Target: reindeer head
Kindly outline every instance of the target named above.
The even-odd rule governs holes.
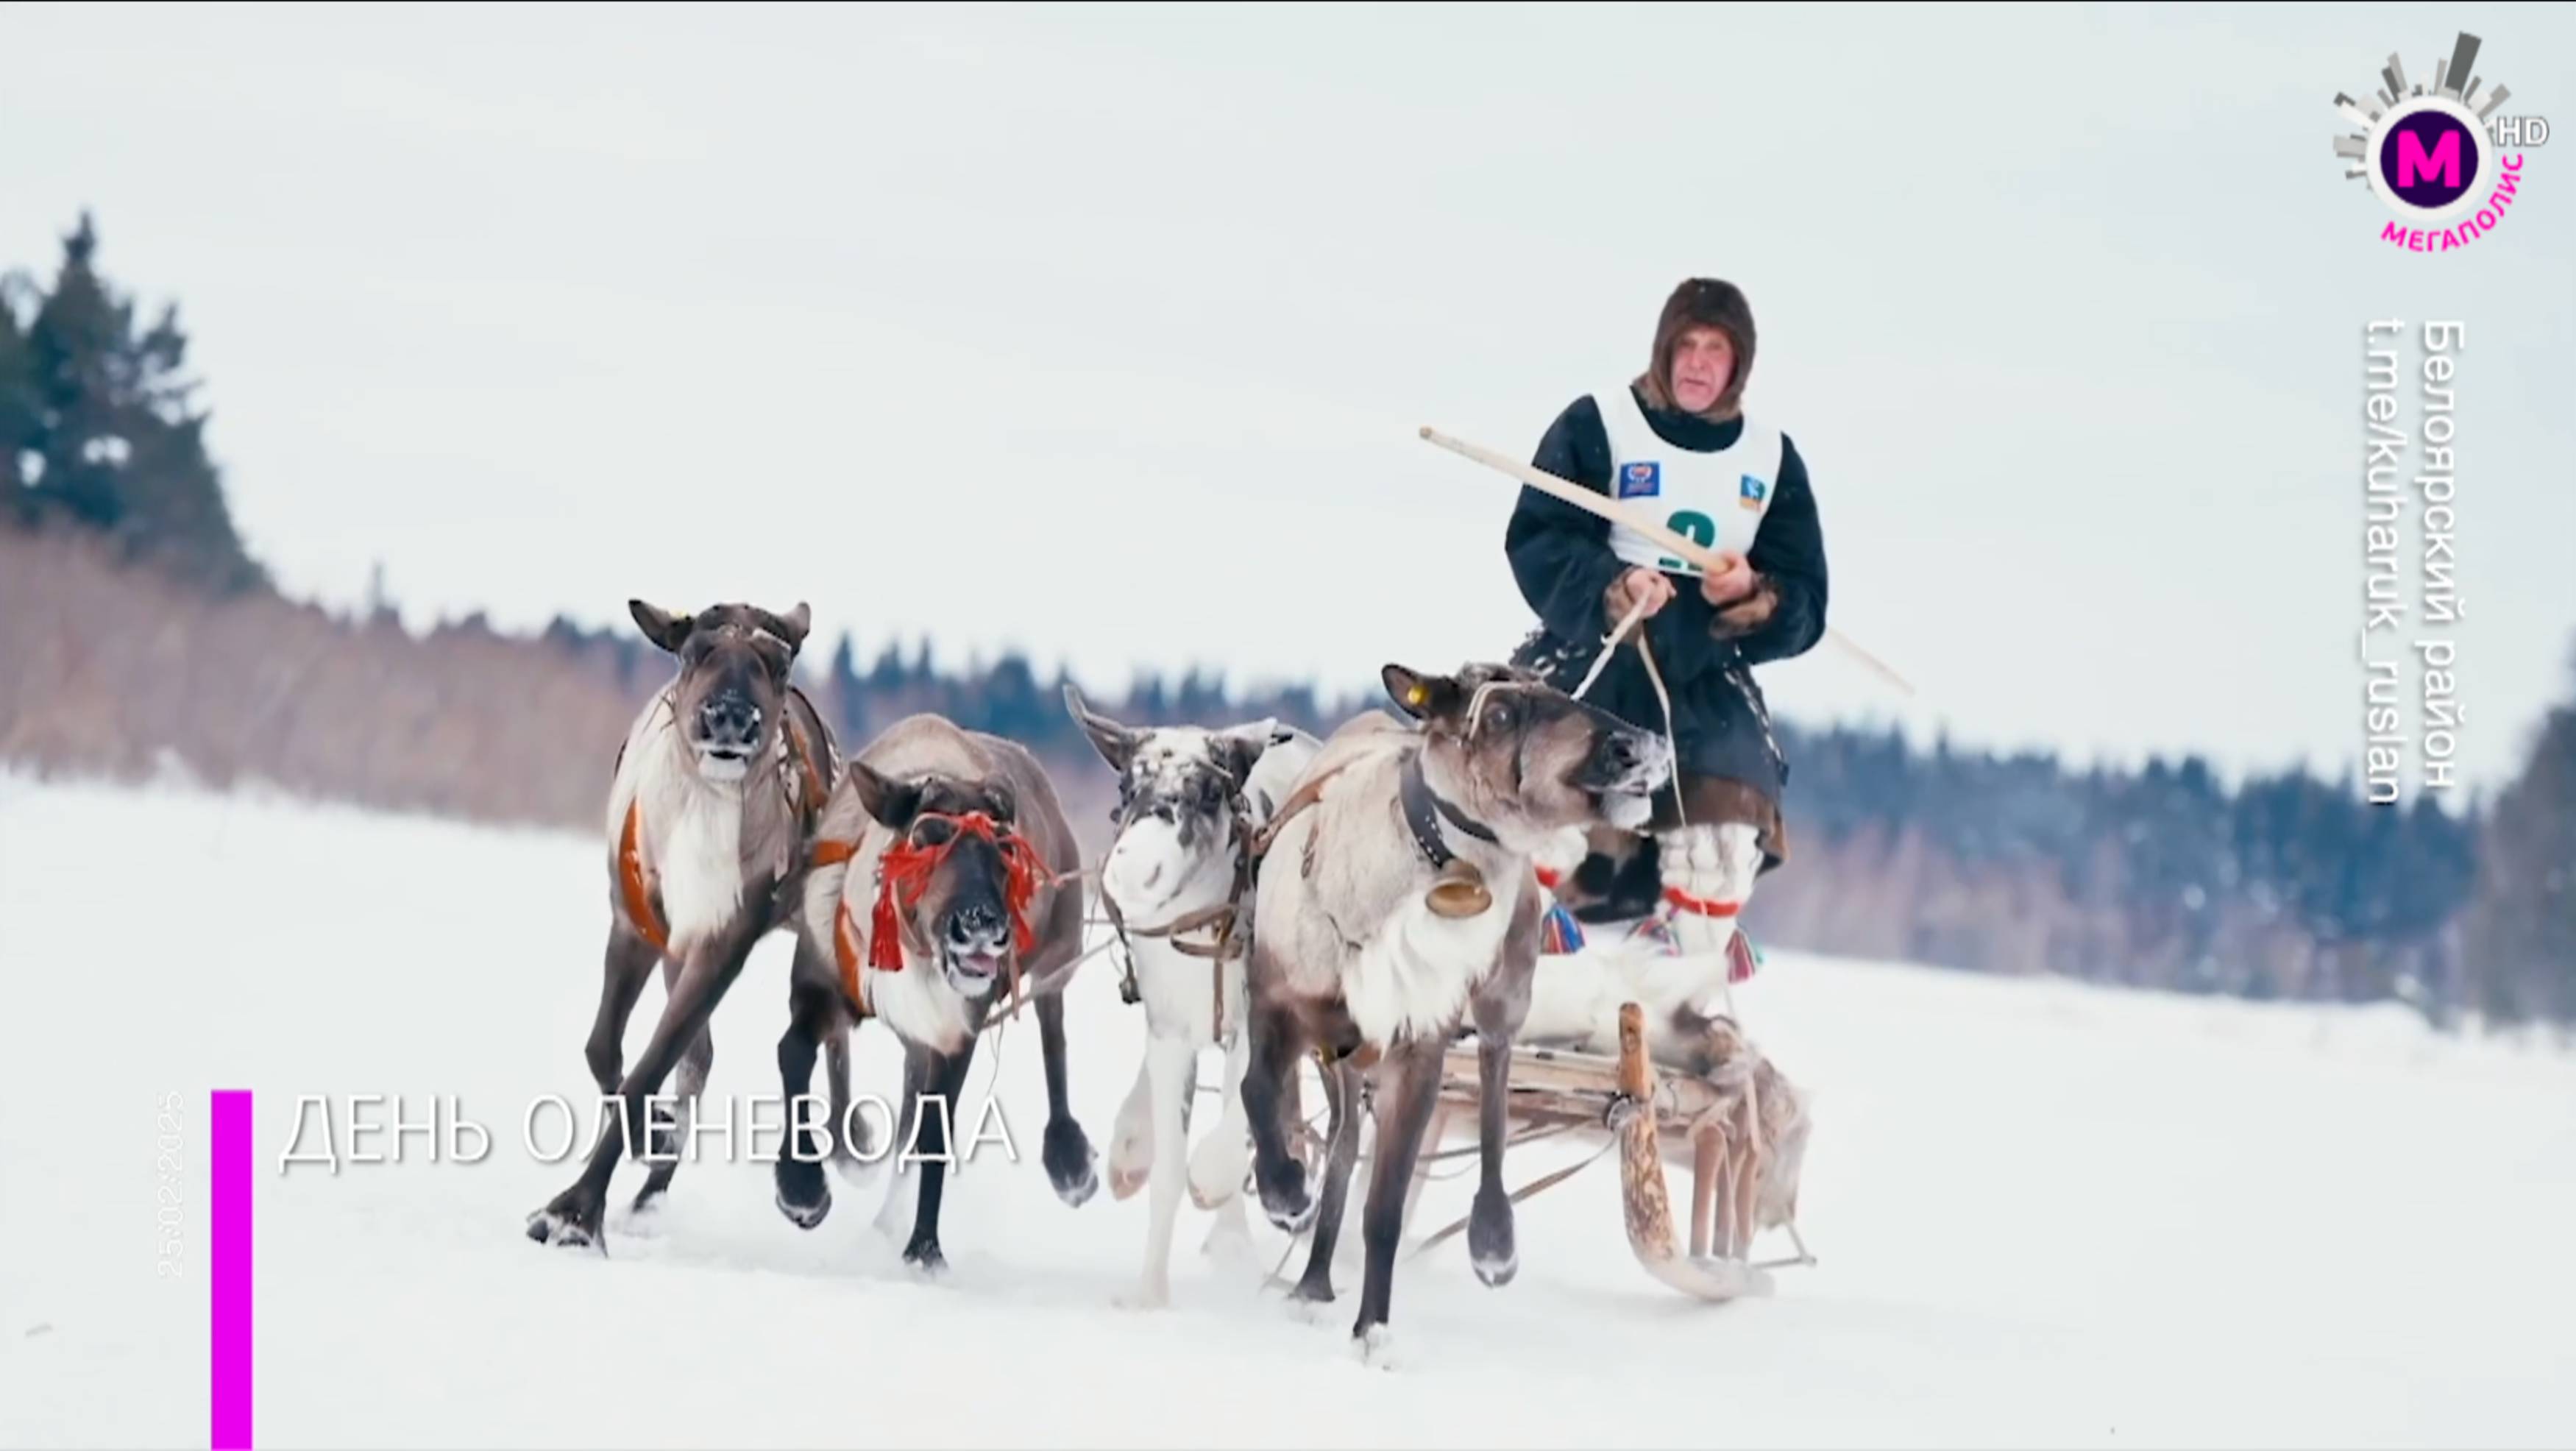
[[[1101,890],[1130,924],[1152,927],[1223,900],[1232,887],[1239,857],[1250,845],[1236,834],[1245,784],[1264,751],[1281,733],[1270,719],[1220,729],[1190,726],[1135,728],[1092,710],[1070,682],[1065,687],[1067,708],[1120,779],[1117,835],[1102,865]]]
[[[1606,825],[1630,831],[1646,825],[1653,797],[1672,777],[1671,754],[1661,739],[1555,688],[1530,672],[1498,664],[1470,664],[1454,676],[1425,675],[1396,664],[1386,665],[1381,678],[1396,704],[1423,727],[1422,769],[1425,781],[1519,852],[1545,851],[1562,830]]]
[[[945,980],[970,1000],[987,996],[1030,944],[1030,901],[1045,872],[1034,847],[1017,831],[1015,795],[1007,782],[997,779],[970,781],[935,774],[898,781],[855,759],[846,772],[868,814],[900,838],[882,859],[871,931],[871,955],[882,965],[892,965],[902,950],[936,961]]]
[[[638,599],[629,608],[644,637],[677,659],[679,674],[671,695],[675,722],[707,780],[728,784],[741,781],[777,741],[793,664],[810,624],[810,607],[801,602],[785,617],[747,604],[727,602],[692,615],[674,615]]]

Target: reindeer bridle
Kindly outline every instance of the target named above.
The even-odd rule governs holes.
[[[900,971],[903,965],[898,912],[908,914],[925,893],[932,876],[959,844],[971,837],[990,843],[1001,854],[1006,870],[1005,900],[1015,952],[1024,955],[1034,946],[1034,931],[1027,912],[1043,870],[1034,846],[1006,824],[979,810],[962,813],[923,812],[916,817],[905,839],[889,848],[879,863],[879,886],[872,918],[869,966],[882,971]],[[924,825],[942,827],[935,842],[921,839]]]
[[[1262,843],[1251,826],[1249,808],[1239,787],[1227,795],[1226,841],[1235,853],[1234,879],[1225,897],[1216,904],[1184,914],[1168,922],[1148,927],[1130,927],[1106,890],[1099,893],[1099,900],[1124,950],[1127,965],[1120,982],[1121,1001],[1132,1006],[1141,1000],[1130,938],[1165,940],[1176,953],[1207,960],[1216,974],[1211,1027],[1212,1035],[1222,1042],[1224,1014],[1222,966],[1228,961],[1245,956],[1249,947],[1238,931]],[[1130,806],[1127,789],[1122,782],[1122,801],[1111,817],[1123,830]],[[1204,943],[1185,940],[1185,934],[1212,930],[1213,936]]]
[[[990,842],[1003,857],[1006,873],[1005,901],[1015,952],[1012,992],[1018,993],[1017,958],[1029,952],[1035,940],[1029,908],[1039,884],[1053,882],[1033,846],[1010,825],[983,811],[953,813],[924,811],[915,816],[904,837],[886,850],[879,860],[877,888],[866,951],[862,953],[844,889],[834,912],[833,947],[841,985],[850,1004],[863,1017],[871,1015],[860,967],[892,973],[904,970],[902,929],[938,869],[960,842],[971,836]],[[824,838],[813,843],[808,864],[817,868],[854,861],[860,841]],[[923,825],[934,825],[937,841],[924,840]]]

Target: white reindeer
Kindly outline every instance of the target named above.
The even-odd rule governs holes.
[[[1119,926],[1133,964],[1132,995],[1145,1009],[1149,1037],[1138,1078],[1119,1115],[1109,1155],[1110,1190],[1121,1200],[1149,1184],[1151,1220],[1140,1283],[1126,1302],[1145,1309],[1168,1305],[1171,1248],[1184,1174],[1194,1203],[1218,1215],[1209,1245],[1230,1238],[1249,1246],[1243,1194],[1251,1144],[1239,1088],[1248,1059],[1246,964],[1253,935],[1250,844],[1321,745],[1312,735],[1266,720],[1225,728],[1195,726],[1131,727],[1091,709],[1070,683],[1065,703],[1120,780],[1119,831],[1101,867],[1100,898]],[[1200,1051],[1212,1047],[1225,1050],[1219,1124],[1192,1155],[1187,1148]]]

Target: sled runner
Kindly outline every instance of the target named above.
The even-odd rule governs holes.
[[[1540,958],[1541,996],[1529,1025],[1538,1041],[1516,1045],[1510,1066],[1508,1115],[1514,1145],[1575,1134],[1601,1141],[1595,1153],[1512,1192],[1516,1202],[1553,1186],[1615,1149],[1620,1164],[1624,1227],[1631,1249],[1651,1276],[1683,1293],[1711,1301],[1771,1293],[1773,1268],[1814,1264],[1795,1228],[1798,1181],[1809,1127],[1803,1095],[1747,1039],[1731,1017],[1666,1005],[1656,987],[1669,988],[1678,975],[1655,976],[1656,967],[1689,967],[1661,952],[1642,959],[1608,943]],[[1478,1049],[1470,1037],[1446,1054],[1439,1114],[1472,1113],[1479,1101]],[[1687,1163],[1692,1185],[1688,1252],[1681,1249],[1666,1178],[1668,1166]],[[1616,1002],[1614,1025],[1549,1014],[1549,1000],[1577,1002],[1606,990]],[[1797,1252],[1787,1259],[1754,1263],[1749,1252],[1757,1233],[1776,1228],[1787,1232]],[[1423,1238],[1414,1253],[1425,1251],[1464,1228],[1464,1220]]]

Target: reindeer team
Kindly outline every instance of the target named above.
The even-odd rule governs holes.
[[[1098,1189],[1097,1156],[1070,1104],[1063,991],[1083,958],[1089,882],[1124,948],[1125,995],[1143,1008],[1148,1046],[1111,1138],[1108,1171],[1116,1198],[1149,1186],[1149,1231],[1132,1305],[1164,1305],[1181,1191],[1218,1216],[1216,1234],[1244,1235],[1247,1177],[1272,1225],[1314,1236],[1296,1298],[1328,1302],[1363,1108],[1377,1126],[1360,1225],[1365,1259],[1353,1336],[1373,1346],[1387,1327],[1396,1254],[1449,1047],[1472,1032],[1480,1065],[1479,1182],[1468,1224],[1468,1255],[1481,1281],[1506,1284],[1518,1266],[1511,1201],[1501,1181],[1512,1046],[1530,1025],[1544,899],[1534,868],[1570,838],[1641,826],[1671,767],[1665,741],[1511,668],[1480,664],[1443,676],[1387,665],[1382,680],[1402,717],[1371,711],[1322,740],[1274,722],[1132,727],[1099,712],[1068,686],[1066,707],[1118,781],[1117,835],[1090,873],[1051,782],[1027,748],[928,714],[904,718],[849,755],[792,678],[811,615],[731,603],[683,616],[633,601],[635,624],[676,668],[638,712],[615,760],[606,816],[609,929],[587,1064],[605,1100],[618,1107],[575,1182],[527,1220],[536,1241],[601,1247],[609,1181],[639,1135],[654,1161],[635,1203],[667,1193],[714,1054],[709,1018],[762,938],[781,929],[792,939],[787,1025],[775,1048],[783,1096],[797,1105],[825,1065],[824,1113],[797,1113],[774,1172],[777,1209],[811,1229],[832,1206],[825,1163],[901,1162],[876,1223],[926,1272],[945,1265],[938,1227],[953,1116],[923,1106],[959,1106],[986,1025],[1026,1003],[1038,1024],[1048,1107],[1040,1162],[1057,1196],[1078,1207]],[[850,1039],[873,1018],[903,1047],[898,1156],[883,1155],[852,1108]],[[1317,1061],[1330,1117],[1323,1184],[1312,1186],[1298,1148],[1295,1074]],[[1198,1060],[1211,1047],[1224,1055],[1216,1130],[1188,1149]],[[667,997],[641,1056],[622,1063],[628,1019],[658,964]]]

